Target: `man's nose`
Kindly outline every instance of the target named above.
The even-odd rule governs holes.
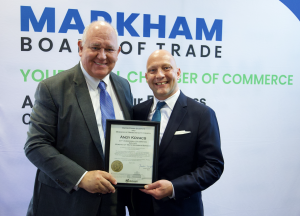
[[[160,68],[159,68],[156,74],[156,78],[164,78],[165,75],[163,70]]]
[[[106,53],[104,49],[100,49],[98,52],[97,58],[102,59],[106,59]]]

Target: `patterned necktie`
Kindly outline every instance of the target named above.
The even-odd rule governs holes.
[[[105,82],[101,81],[98,86],[101,89],[100,94],[100,104],[102,120],[102,124],[104,135],[105,138],[106,134],[106,120],[109,119],[115,119],[115,116],[113,104],[110,96],[106,90]]]
[[[160,109],[167,103],[163,101],[164,102],[158,102],[157,105],[155,113],[154,113],[151,121],[159,121],[160,123],[161,119],[161,114]]]

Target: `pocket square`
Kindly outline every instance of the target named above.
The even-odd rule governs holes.
[[[174,135],[181,135],[189,133],[191,133],[191,131],[188,131],[183,130],[179,131],[176,131]]]

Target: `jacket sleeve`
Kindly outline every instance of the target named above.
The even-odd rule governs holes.
[[[216,182],[220,177],[223,171],[224,167],[224,162],[221,150],[220,143],[220,137],[218,125],[216,117],[214,111],[208,107],[201,115],[199,119],[198,130],[196,142],[196,151],[195,153],[196,167],[193,172],[176,178],[171,181],[173,185],[175,192],[175,196],[176,200],[190,197],[193,193],[198,192],[204,190]]]
[[[55,104],[50,91],[45,82],[41,81],[38,86],[35,95],[35,103],[30,118],[29,130],[26,143],[24,147],[25,153],[27,157],[38,169],[49,177],[60,187],[68,193],[72,191],[77,182],[86,170],[70,159],[58,151],[56,147],[57,143],[58,108]]]

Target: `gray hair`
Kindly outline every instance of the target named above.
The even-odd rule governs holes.
[[[81,41],[81,45],[83,46],[85,44],[86,38],[87,33],[91,26],[92,26],[97,23],[102,24],[106,24],[110,26],[115,32],[117,37],[117,44],[118,42],[118,33],[116,29],[109,23],[105,21],[93,21],[93,22],[86,26],[83,33]]]

